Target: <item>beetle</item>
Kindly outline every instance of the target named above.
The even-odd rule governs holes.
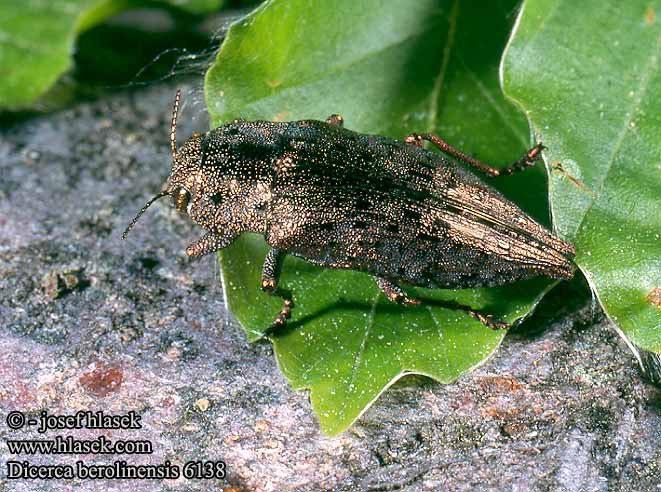
[[[177,148],[176,127],[180,91],[176,92],[170,136],[173,165],[165,187],[141,209],[122,234],[124,238],[154,200],[170,195],[176,208],[208,231],[186,249],[187,256],[195,258],[223,249],[244,232],[260,233],[271,248],[263,264],[261,288],[268,293],[282,296],[284,304],[269,330],[281,328],[291,316],[292,297],[278,289],[280,266],[287,253],[323,267],[356,270],[370,274],[390,301],[408,305],[421,304],[402,289],[401,284],[444,289],[494,286],[538,276],[567,280],[573,277],[575,248],[540,224],[503,195],[456,162],[422,147],[428,140],[445,153],[491,177],[502,176],[536,164],[544,147],[539,143],[511,165],[499,170],[464,154],[433,134],[411,134],[402,141],[383,136],[362,134],[344,128],[342,116],[332,115],[326,121],[310,120],[283,122],[235,120],[203,134],[195,133]],[[458,306],[490,328],[505,328],[510,325],[466,306]]]

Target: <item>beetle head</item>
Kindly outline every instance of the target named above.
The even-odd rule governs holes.
[[[179,212],[187,214],[193,221],[213,232],[223,232],[229,228],[248,230],[258,232],[263,229],[263,202],[271,197],[267,186],[255,179],[248,184],[239,178],[237,162],[228,158],[228,141],[221,131],[219,138],[210,143],[207,134],[194,133],[178,149],[176,142],[176,125],[180,94],[178,90],[175,99],[170,136],[171,150],[173,161],[171,173],[162,191],[151,199],[138,213],[125,230],[122,237],[125,238],[140,217],[154,201],[166,196],[171,196],[175,207]],[[211,163],[204,164],[204,147],[217,158]]]

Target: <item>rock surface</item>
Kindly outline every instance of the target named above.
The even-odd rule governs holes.
[[[455,384],[444,386],[422,378],[408,377],[393,387],[347,432],[333,440],[321,434],[305,393],[292,390],[279,372],[269,343],[248,344],[240,327],[225,310],[214,257],[191,264],[182,251],[199,233],[165,201],[156,203],[125,242],[120,240],[121,231],[147,198],[159,191],[169,170],[169,110],[174,92],[172,86],[158,86],[79,105],[69,110],[16,123],[0,133],[0,430],[3,440],[54,437],[56,430],[41,436],[33,430],[10,430],[4,422],[8,412],[71,414],[81,409],[123,413],[133,410],[142,416],[142,430],[59,432],[80,438],[143,439],[153,443],[153,454],[114,457],[138,464],[223,458],[229,471],[227,480],[111,481],[79,482],[77,490],[113,491],[130,490],[321,491],[343,490],[661,491],[661,396],[657,388],[642,382],[634,357],[606,321],[580,302],[564,309],[569,292],[560,290],[534,317],[508,336],[493,360]],[[11,456],[4,442],[0,450],[0,491],[73,490],[64,480],[6,480],[5,461],[20,459],[36,464],[73,463],[81,457],[61,455]],[[200,112],[184,107],[179,120],[181,137],[206,127]],[[110,462],[87,455],[84,462]]]

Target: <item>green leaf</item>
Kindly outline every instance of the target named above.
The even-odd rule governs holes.
[[[0,108],[14,109],[23,107],[40,96],[53,85],[58,78],[70,67],[76,36],[112,15],[127,9],[139,6],[144,3],[137,0],[50,0],[46,1],[30,0],[5,0],[0,3]],[[217,8],[223,0],[163,0],[168,4],[183,8],[195,13]]]
[[[162,0],[175,7],[189,12],[198,15],[217,10],[221,7],[225,0]]]
[[[578,252],[576,261],[609,317],[623,333],[636,354],[638,347],[661,354],[661,96],[661,72],[659,68],[661,45],[660,5],[658,1],[640,0],[623,2],[615,0],[572,2],[565,0],[527,0],[503,63],[503,84],[505,91],[524,108],[535,131],[549,148],[546,152],[551,179],[550,194],[554,219],[561,234],[574,242]]]
[[[333,113],[343,114],[347,128],[403,138],[410,132],[433,130],[463,149],[500,165],[516,159],[531,145],[526,119],[503,97],[497,80],[500,56],[516,12],[515,1],[477,7],[456,1],[361,1],[308,2],[304,0],[274,0],[232,27],[206,79],[206,100],[214,127],[233,118],[286,120],[306,118],[323,119]],[[295,388],[310,388],[312,404],[326,433],[336,434],[347,428],[388,386],[405,374],[418,373],[448,383],[483,362],[497,347],[505,333],[491,331],[462,312],[446,308],[439,301],[455,300],[512,321],[527,315],[551,283],[541,280],[499,288],[450,291],[410,289],[417,296],[429,302],[419,307],[402,307],[389,303],[378,290],[372,278],[364,273],[321,269],[294,258],[286,258],[280,284],[293,292],[296,306],[288,329],[272,338],[280,367]],[[252,341],[260,337],[281,307],[281,300],[267,296],[259,290],[261,266],[267,249],[262,238],[246,234],[220,255],[228,304]],[[511,180],[510,186],[525,184],[509,191],[540,217],[547,216],[542,168]]]

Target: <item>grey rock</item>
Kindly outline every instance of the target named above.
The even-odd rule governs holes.
[[[661,396],[656,388],[642,381],[634,357],[601,315],[592,313],[589,303],[562,309],[565,300],[560,292],[548,316],[540,313],[508,336],[496,355],[480,368],[451,385],[441,385],[421,377],[407,377],[388,390],[349,431],[334,439],[322,435],[305,392],[291,390],[276,366],[270,344],[250,344],[224,305],[217,264],[213,256],[192,264],[182,252],[199,233],[165,201],[156,203],[126,241],[120,241],[121,231],[146,199],[158,192],[169,170],[169,115],[174,88],[160,85],[23,121],[0,132],[0,406],[3,418],[10,412],[70,414],[82,409],[121,413],[134,410],[142,416],[143,429],[102,432],[110,438],[151,440],[153,455],[120,456],[134,464],[223,458],[228,468],[227,480],[132,481],[131,491],[163,490],[350,491],[356,490],[455,491],[661,491]],[[1,480],[0,491],[71,490],[67,481],[47,480]],[[201,110],[187,106],[180,115],[179,136],[207,127]],[[3,443],[0,460],[25,459],[34,464],[74,463],[80,456],[59,455],[11,456]],[[79,481],[80,490],[125,491],[128,481]],[[44,438],[34,430],[11,430],[1,423],[2,440]],[[77,438],[97,438],[99,430],[74,431]],[[111,461],[86,454],[85,463]]]

